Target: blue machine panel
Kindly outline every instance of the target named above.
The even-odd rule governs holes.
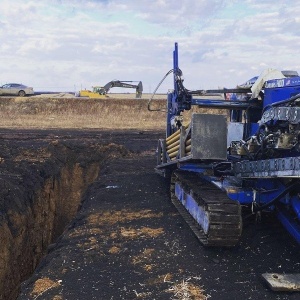
[[[292,77],[290,78],[278,79],[267,81],[265,84],[265,91],[264,106],[270,105],[279,101],[285,100],[300,93],[300,77]]]

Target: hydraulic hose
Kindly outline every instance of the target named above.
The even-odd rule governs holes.
[[[261,211],[266,208],[272,205],[276,202],[278,201],[288,193],[294,188],[298,186],[300,186],[300,184],[299,182],[295,182],[297,183],[294,183],[289,186],[283,191],[278,195],[270,201],[262,206],[256,207],[253,208],[253,212],[256,212]]]
[[[162,83],[166,78],[168,75],[174,72],[174,69],[171,69],[171,71],[170,69],[159,83],[151,96],[148,102],[148,110],[151,111],[167,111],[163,109],[151,109],[151,107],[150,106],[154,96],[155,96],[156,92]]]

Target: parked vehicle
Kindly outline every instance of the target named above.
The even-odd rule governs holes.
[[[23,97],[27,95],[33,95],[34,93],[34,91],[32,87],[29,87],[22,84],[13,83],[9,83],[0,87],[0,95],[15,95]]]

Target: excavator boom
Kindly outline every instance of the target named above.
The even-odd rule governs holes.
[[[80,96],[92,98],[100,98],[105,97],[105,96],[111,88],[115,87],[130,88],[135,88],[136,90],[136,98],[142,98],[143,86],[141,81],[124,81],[114,80],[109,82],[102,87],[103,86],[95,86],[93,87],[93,91],[85,90],[81,90],[79,93]],[[134,82],[138,82],[138,84],[131,84]]]
[[[133,84],[129,84],[136,81],[123,81],[115,80],[107,83],[104,87],[100,89],[99,93],[103,95],[107,94],[110,89],[114,87],[131,88],[135,88],[136,90],[136,98],[141,98],[143,89],[143,86],[141,80],[137,85]]]

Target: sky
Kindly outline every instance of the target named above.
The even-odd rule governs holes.
[[[142,81],[145,93],[152,93],[166,73],[173,67],[172,57],[175,41],[179,48],[179,66],[183,73],[185,87],[190,90],[199,89],[232,88],[263,72],[266,68],[274,68],[280,70],[297,70],[300,74],[300,62],[298,58],[300,51],[300,1],[272,0],[180,0],[46,0],[0,0],[0,85],[11,82],[22,83],[32,87],[37,91],[78,91],[82,89],[90,89],[94,86],[102,86],[112,80],[131,81]],[[166,93],[173,88],[173,79],[171,75],[159,87],[158,93]],[[136,92],[130,88],[121,92]]]

